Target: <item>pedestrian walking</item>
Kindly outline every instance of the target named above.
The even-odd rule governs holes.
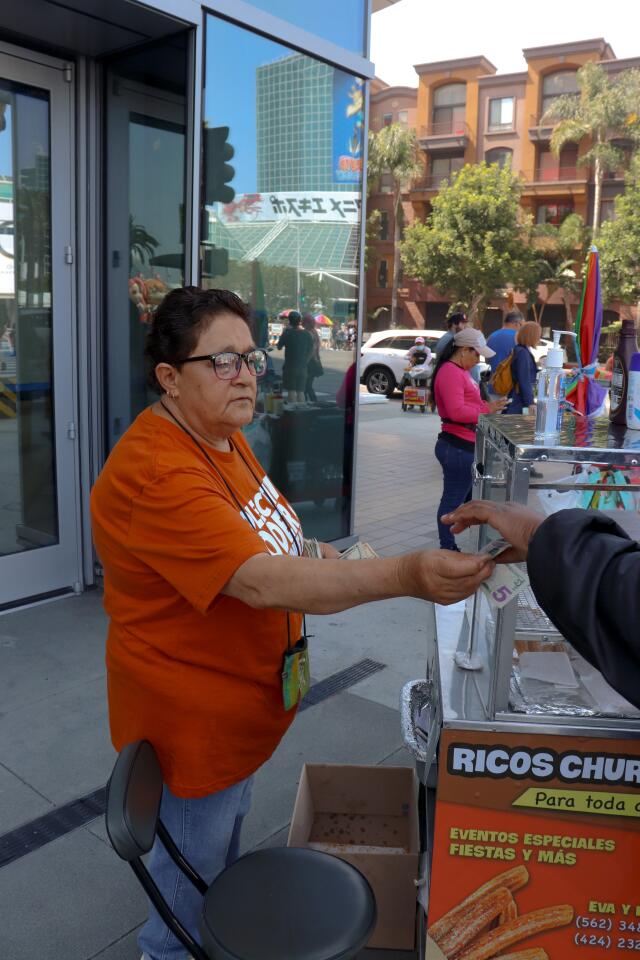
[[[288,392],[287,398],[290,403],[304,402],[308,363],[313,351],[313,341],[311,335],[301,325],[302,319],[299,312],[292,310],[288,316],[288,325],[283,331],[278,341],[277,348],[284,348],[283,386]]]
[[[307,368],[307,376],[304,389],[305,399],[311,402],[317,402],[317,397],[313,387],[313,383],[315,379],[323,375],[324,371],[320,357],[320,339],[313,316],[309,314],[305,314],[302,318],[302,325],[305,331],[309,333],[313,341],[313,351],[308,361]]]
[[[472,482],[472,471],[477,423],[480,414],[501,412],[507,402],[506,397],[489,403],[482,399],[479,388],[469,373],[478,363],[482,355],[488,360],[493,354],[480,331],[470,328],[457,332],[437,360],[431,382],[432,410],[435,406],[442,421],[442,429],[436,444],[435,453],[443,472],[443,492],[437,514],[440,548],[455,551],[459,549],[449,526],[442,523],[442,516],[451,512],[471,498]]]

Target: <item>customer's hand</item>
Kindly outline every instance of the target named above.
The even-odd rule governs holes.
[[[444,550],[431,550],[407,554],[400,558],[399,569],[403,594],[446,605],[460,601],[473,594],[494,570],[494,562],[483,557]]]
[[[507,406],[509,401],[507,397],[502,397],[502,398],[492,401],[488,403],[489,408],[489,412],[492,414],[501,412]]]
[[[451,513],[442,517],[442,522],[451,525],[453,534],[459,534],[472,525],[487,524],[494,528],[506,540],[512,544],[512,548],[499,555],[496,562],[519,562],[527,558],[529,544],[533,536],[545,517],[529,508],[514,503],[497,503],[477,500],[463,505]]]
[[[340,552],[334,547],[330,544],[320,542],[322,543],[319,544],[323,560],[324,559],[340,559]]]

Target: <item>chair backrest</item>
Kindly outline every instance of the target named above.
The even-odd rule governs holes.
[[[142,740],[127,745],[119,754],[107,786],[106,827],[109,838],[117,854],[123,859],[130,862],[149,852],[153,844],[157,828],[163,785],[162,773],[156,753],[150,742]]]

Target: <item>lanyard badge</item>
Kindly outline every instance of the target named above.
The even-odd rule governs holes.
[[[290,710],[302,700],[310,688],[310,673],[307,637],[303,636],[296,644],[285,651],[283,660],[282,681],[283,702],[286,711]]]

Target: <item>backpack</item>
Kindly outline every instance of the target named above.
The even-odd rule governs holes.
[[[492,392],[500,396],[506,396],[517,387],[513,377],[512,367],[512,363],[515,353],[515,348],[507,357],[498,364],[494,373],[489,382]]]

